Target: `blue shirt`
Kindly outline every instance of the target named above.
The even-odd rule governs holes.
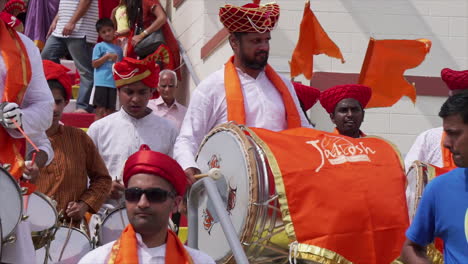
[[[433,241],[435,237],[440,237],[444,242],[444,259],[446,264],[457,263],[468,263],[468,168],[457,168],[434,179],[426,186],[420,203],[412,223],[406,233],[408,239],[422,246],[425,246]]]
[[[106,87],[115,88],[115,82],[113,76],[112,70],[112,66],[114,62],[110,61],[107,61],[99,67],[94,69],[94,86],[102,86]],[[101,42],[96,44],[93,50],[93,54],[92,59],[93,61],[102,57],[107,53],[114,53],[118,55],[118,61],[122,60],[123,56],[123,52],[121,47],[115,45],[110,43],[105,42]]]

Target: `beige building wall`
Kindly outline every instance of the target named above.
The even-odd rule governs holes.
[[[379,39],[406,39],[429,38],[433,43],[431,51],[422,64],[415,69],[408,70],[405,74],[420,76],[439,76],[441,68],[448,67],[459,70],[468,69],[468,0],[311,0],[311,7],[323,27],[343,52],[346,63],[320,55],[314,57],[314,70],[319,71],[343,73],[359,73],[370,36]],[[226,40],[222,42],[216,50],[205,59],[201,59],[201,49],[222,27],[217,15],[219,7],[227,3],[241,5],[250,2],[242,0],[186,0],[177,9],[171,8],[169,11],[176,35],[186,50],[189,57],[199,78],[203,79],[216,70],[233,54]],[[396,144],[403,154],[407,152],[417,134],[429,128],[442,125],[437,113],[445,97],[418,96],[415,106],[405,97],[392,107],[367,110],[362,129],[369,134],[381,136],[390,140]],[[289,60],[298,38],[298,32],[304,5],[303,0],[276,0],[282,9],[279,24],[272,36],[269,63],[282,74],[289,77]],[[330,131],[333,127],[325,111],[318,104],[308,113],[318,129]],[[194,81],[186,81],[191,78],[185,73],[185,89],[189,91],[195,89]],[[302,78],[296,78],[305,83],[309,82]]]

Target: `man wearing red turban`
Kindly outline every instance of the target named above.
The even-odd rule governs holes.
[[[84,264],[91,263],[164,263],[179,264],[191,263],[208,264],[215,263],[211,257],[197,250],[184,246],[178,238],[176,234],[167,228],[169,220],[171,214],[176,212],[188,183],[184,172],[178,163],[170,157],[162,153],[150,150],[148,146],[142,145],[140,150],[129,157],[125,164],[123,171],[123,180],[125,187],[125,197],[127,213],[130,224],[125,229],[118,240],[102,246],[89,253],[79,262]]]
[[[226,5],[219,10],[220,21],[230,34],[229,41],[234,54],[221,69],[217,71],[201,82],[191,95],[191,100],[174,149],[174,156],[184,169],[190,180],[194,181],[193,175],[200,172],[194,158],[202,139],[214,126],[231,121],[251,127],[259,127],[275,131],[302,126],[310,127],[309,123],[301,109],[293,87],[290,81],[280,76],[276,72],[268,63],[271,32],[275,27],[279,19],[280,9],[276,3],[261,5],[250,3],[243,6]]]
[[[348,85],[341,85],[335,86],[324,91],[320,95],[320,102],[321,104],[329,114],[332,121],[336,125],[335,133],[355,138],[363,137],[365,134],[361,132],[360,127],[364,119],[365,110],[364,109],[369,101],[371,96],[371,89],[367,86],[355,84]]]
[[[154,150],[172,156],[173,148],[178,132],[177,128],[169,121],[155,114],[147,105],[157,86],[158,70],[154,62],[144,61],[126,57],[113,65],[113,74],[121,107],[120,110],[96,121],[89,127],[88,134],[94,142],[102,157],[113,180],[110,198],[104,205],[103,209],[112,209],[120,207],[122,197],[121,192],[124,188],[122,184],[122,169],[127,158],[138,150],[141,144],[146,144]]]
[[[434,165],[438,167],[452,168],[456,167],[452,159],[452,155],[448,149],[443,146],[443,139],[446,137],[442,127],[437,127],[425,131],[419,134],[409,151],[405,157],[405,164],[406,170],[409,170],[413,162],[417,160]],[[460,71],[456,71],[445,67],[441,72],[441,78],[446,84],[449,90],[449,96],[450,96],[468,91],[468,70]]]

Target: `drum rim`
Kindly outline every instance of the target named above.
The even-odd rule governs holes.
[[[107,213],[106,213],[105,217],[101,218],[104,219],[98,224],[97,241],[98,239],[97,243],[102,246],[102,245],[106,245],[101,242],[103,236],[102,232],[102,228],[107,221],[110,217],[112,215],[117,212],[122,210],[126,210],[126,206],[120,206],[122,207],[112,209]],[[127,219],[130,224],[130,222],[128,218],[128,213],[127,215]],[[125,230],[125,227],[124,228]]]
[[[39,233],[52,229],[57,225],[59,216],[56,206],[56,201],[51,198],[43,193],[38,191],[36,191],[32,193],[31,192],[30,196],[34,194],[35,195],[36,195],[42,199],[47,203],[48,203],[53,210],[53,212],[55,216],[55,221],[54,225],[50,227],[43,230],[37,231],[35,232]],[[29,215],[28,210],[26,210],[26,214],[27,212],[29,217]]]
[[[15,184],[13,184],[17,190],[18,192],[20,203],[20,213],[17,221],[12,230],[7,234],[3,232],[3,226],[2,229],[2,235],[1,239],[2,243],[15,233],[16,229],[17,228],[19,223],[22,221],[24,209],[23,202],[23,196],[22,191],[18,183],[15,179],[10,173],[0,166],[0,173],[2,172]]]
[[[235,122],[230,122],[221,124],[212,129],[209,134],[205,136],[199,148],[195,157],[195,161],[197,161],[201,150],[208,140],[214,135],[220,132],[227,132],[232,134],[239,142],[242,148],[242,152],[246,158],[247,172],[249,176],[249,203],[247,207],[247,211],[245,223],[240,231],[239,239],[243,244],[248,240],[250,231],[255,230],[258,220],[255,203],[256,203],[260,200],[259,189],[259,176],[257,175],[258,167],[255,158],[249,153],[249,149],[254,147],[248,137],[244,132],[245,126],[236,124]],[[225,263],[233,259],[233,255],[232,252],[218,260],[218,262]]]

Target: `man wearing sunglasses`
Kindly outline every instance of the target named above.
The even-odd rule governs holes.
[[[178,163],[167,155],[150,150],[148,146],[142,145],[139,151],[129,157],[124,167],[123,180],[125,187],[125,196],[127,213],[130,224],[125,229],[118,240],[109,243],[92,251],[80,260],[79,264],[98,263],[169,263],[173,264],[184,263],[197,263],[204,264],[215,263],[213,259],[204,253],[187,247],[182,244],[175,233],[167,228],[170,215],[175,213],[185,191],[187,182],[184,172]]]

